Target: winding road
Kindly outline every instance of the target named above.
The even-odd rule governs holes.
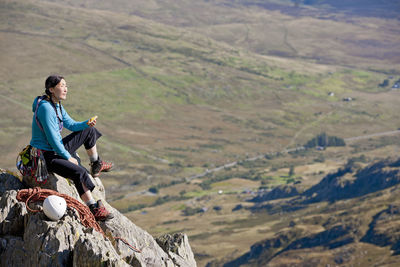
[[[358,141],[358,140],[367,139],[375,137],[385,136],[390,135],[399,134],[400,132],[400,130],[396,130],[392,131],[389,131],[377,133],[361,136],[359,136],[347,138],[344,139],[346,143],[347,142]]]
[[[235,162],[228,163],[221,166],[216,167],[212,169],[207,169],[205,172],[187,177],[183,178],[187,181],[190,181],[194,179],[201,178],[207,175],[208,174],[220,171],[226,168],[230,168],[235,166],[240,162],[238,161],[233,161]],[[344,139],[346,143],[376,137],[400,134],[400,130],[395,130],[393,131],[388,131],[360,136],[346,138]],[[282,153],[288,153],[297,151],[306,149],[303,145],[298,147],[292,148],[286,148],[283,150],[279,152],[272,152],[265,154],[260,155],[250,158],[245,159],[244,162],[253,161],[264,158],[266,156],[277,155],[275,154]]]

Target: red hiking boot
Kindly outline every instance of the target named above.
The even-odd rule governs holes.
[[[94,204],[89,207],[97,222],[98,221],[105,221],[114,218],[114,215],[107,210],[101,200],[98,200],[96,204]]]
[[[114,165],[112,162],[109,162],[103,161],[99,158],[97,161],[90,163],[91,169],[91,175],[94,177],[98,177],[100,174],[100,172],[106,172],[111,171]]]

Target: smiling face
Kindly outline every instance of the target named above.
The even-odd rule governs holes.
[[[52,98],[53,102],[58,102],[62,100],[66,100],[68,88],[67,87],[66,82],[63,78],[55,87],[49,88],[49,89],[52,94]]]

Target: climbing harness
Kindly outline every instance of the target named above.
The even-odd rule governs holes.
[[[49,174],[47,168],[44,156],[44,150],[38,149],[29,145],[28,145],[19,153],[16,160],[16,164],[17,168],[23,176],[32,176],[38,184],[42,184],[46,183]]]
[[[79,214],[79,218],[82,224],[86,227],[90,227],[101,233],[105,237],[107,237],[102,229],[95,219],[94,215],[93,215],[88,207],[74,198],[65,194],[58,193],[57,191],[35,187],[36,188],[23,189],[19,190],[16,197],[18,201],[25,202],[27,209],[32,212],[39,212],[42,210],[37,210],[31,209],[28,205],[30,201],[34,202],[43,201],[50,195],[55,195],[64,198],[67,204],[67,207],[75,209]],[[120,237],[112,237],[116,240],[120,240],[127,245],[134,251],[141,254],[141,250],[138,249],[131,245],[124,239]]]

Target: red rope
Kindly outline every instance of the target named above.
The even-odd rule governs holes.
[[[138,249],[129,244],[126,240],[120,237],[112,237],[116,240],[120,240],[127,245],[134,251],[140,253],[142,252]]]
[[[31,209],[28,205],[30,201],[36,202],[40,201],[44,201],[48,196],[52,195],[56,195],[64,198],[66,202],[68,207],[73,208],[78,211],[80,220],[83,225],[89,228],[93,228],[97,231],[101,233],[105,237],[106,237],[105,233],[97,222],[94,216],[88,207],[74,198],[69,196],[65,194],[62,194],[56,191],[48,189],[43,189],[39,187],[32,188],[19,190],[16,197],[18,201],[25,202],[27,209],[32,212],[38,212],[41,210],[35,210]],[[128,243],[125,239],[118,237],[112,237],[116,240],[120,240],[130,247],[133,251],[141,253],[141,251]]]

